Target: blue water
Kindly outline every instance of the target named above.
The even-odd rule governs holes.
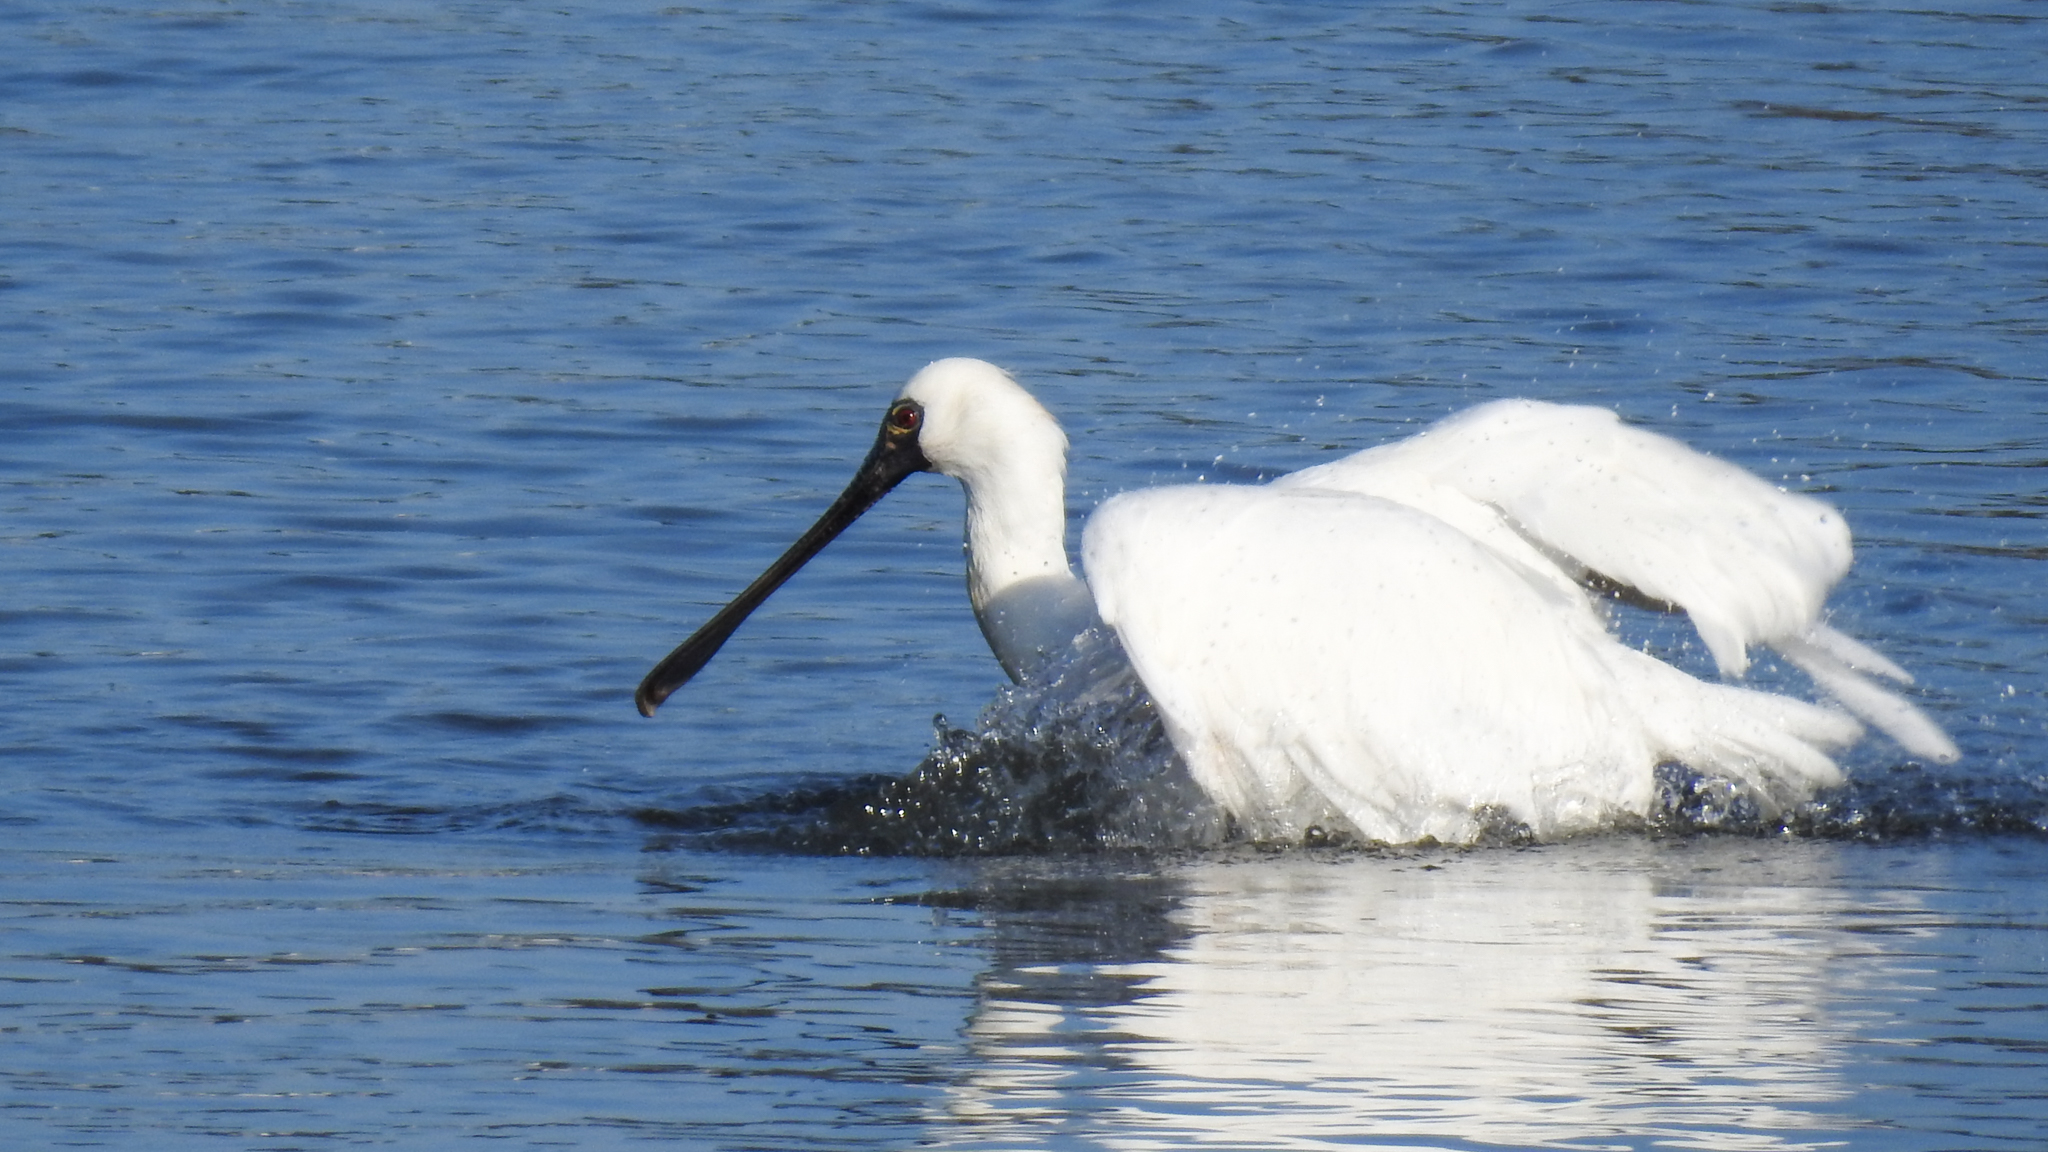
[[[1738,3],[918,5],[58,4],[0,4],[0,760],[0,1143],[10,1147],[808,1147],[2034,1148],[2048,1133],[2048,578],[2048,78],[2048,17],[2017,1],[1948,11]],[[841,487],[900,380],[943,354],[995,359],[1043,397],[1073,437],[1072,509],[1142,484],[1267,476],[1400,435],[1467,404],[1510,394],[1603,405],[1840,506],[1859,541],[1833,620],[1906,664],[1966,757],[1928,768],[1873,740],[1850,760],[1854,784],[1776,827],[1698,836],[1682,826],[1538,848],[1449,852],[1077,850],[1095,830],[1030,825],[1046,853],[862,858],[845,816],[927,757],[935,712],[968,726],[1001,684],[963,602],[956,485],[913,478],[786,588],[653,723],[629,703],[640,675],[794,536]]]

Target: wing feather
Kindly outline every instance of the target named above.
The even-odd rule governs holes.
[[[1819,499],[1784,491],[1740,468],[1659,434],[1624,425],[1609,410],[1510,399],[1481,406],[1447,419],[1421,435],[1284,477],[1275,484],[1383,495],[1453,519],[1490,514],[1574,578],[1593,572],[1685,609],[1724,674],[1740,675],[1748,665],[1747,645],[1803,635],[1816,624],[1827,593],[1848,569],[1851,560],[1850,531],[1840,514]]]

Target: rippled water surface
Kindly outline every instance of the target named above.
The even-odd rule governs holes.
[[[2017,0],[1953,9],[1730,3],[1080,5],[58,4],[0,4],[0,774],[0,1143],[8,1147],[834,1147],[2033,1148],[2048,1138],[2048,196],[2048,16]],[[794,581],[654,723],[633,714],[633,683],[830,501],[903,377],[940,355],[980,355],[1015,370],[1067,424],[1075,514],[1126,487],[1271,475],[1391,438],[1476,401],[1510,395],[1602,404],[1842,507],[1859,540],[1833,619],[1908,665],[1965,758],[1927,767],[1874,739],[1850,759],[1853,784],[1776,824],[1701,834],[1692,816],[1577,844],[1451,852],[1218,848],[1171,821],[1172,780],[1105,776],[1079,747],[1074,775],[1021,797],[1011,745],[969,729],[1002,681],[964,605],[956,485],[914,478]]]

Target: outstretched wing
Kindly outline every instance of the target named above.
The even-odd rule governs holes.
[[[1622,424],[1611,410],[1507,399],[1450,417],[1422,434],[1280,478],[1275,485],[1378,495],[1435,515],[1545,580],[1586,582],[1594,575],[1685,611],[1724,674],[1738,677],[1748,668],[1750,644],[1769,644],[1812,675],[1823,691],[1915,753],[1941,762],[1958,758],[1956,746],[1911,703],[1872,679],[1912,680],[1898,665],[1820,621],[1824,599],[1851,563],[1850,531],[1840,513],[1816,498],[1783,490],[1744,470],[1661,435]]]
[[[1840,514],[1818,499],[1781,490],[1739,467],[1701,453],[1671,438],[1624,425],[1608,410],[1510,400],[1483,405],[1441,422],[1423,434],[1284,477],[1274,483],[1381,495],[1452,520],[1472,518],[1475,502],[1573,577],[1595,574],[1686,611],[1724,674],[1739,675],[1748,667],[1747,645],[1803,635],[1817,623],[1824,599],[1852,561],[1849,529]]]

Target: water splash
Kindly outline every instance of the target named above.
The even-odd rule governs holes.
[[[675,812],[644,810],[633,813],[639,821],[724,848],[877,855],[990,855],[1191,849],[1220,845],[1231,837],[1228,822],[1189,777],[1115,638],[1093,630],[1038,675],[997,695],[970,730],[935,717],[935,748],[904,777],[863,776],[838,787],[809,789]]]

